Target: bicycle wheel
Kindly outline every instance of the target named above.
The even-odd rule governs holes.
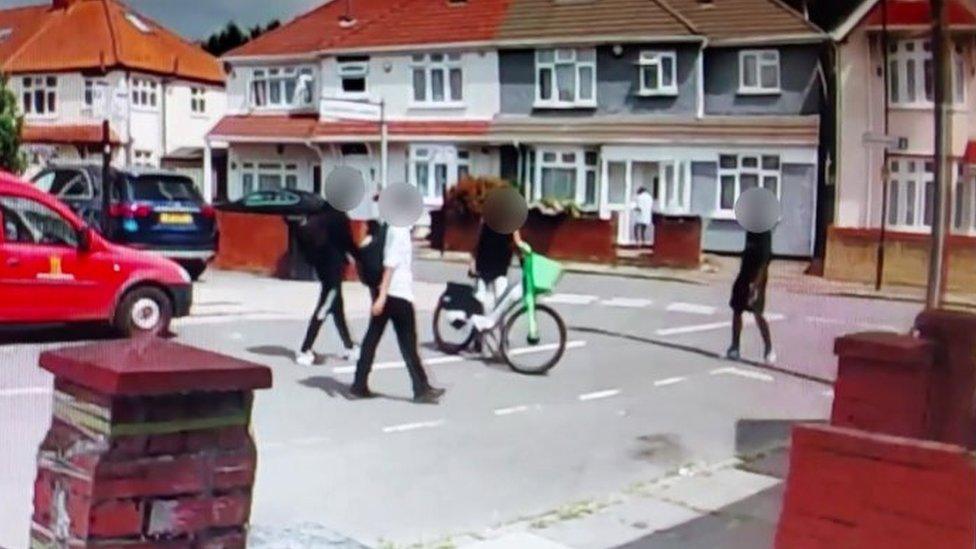
[[[558,363],[566,348],[566,328],[563,320],[555,310],[543,304],[537,304],[535,310],[538,329],[538,338],[530,338],[529,329],[529,316],[526,308],[522,307],[506,321],[501,340],[501,355],[512,370],[520,373],[534,375],[544,374]]]
[[[466,349],[471,343],[475,336],[474,326],[470,323],[470,318],[464,311],[444,309],[443,303],[438,303],[433,316],[433,329],[436,346],[443,352],[449,354],[457,354]]]

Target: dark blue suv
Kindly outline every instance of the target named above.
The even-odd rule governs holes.
[[[217,251],[218,234],[214,208],[206,204],[190,178],[176,172],[136,169],[110,169],[110,201],[106,212],[103,200],[102,168],[98,165],[80,164],[51,165],[32,178],[36,187],[54,195],[70,207],[91,226],[99,229],[110,241],[156,253],[173,260],[182,265],[195,281],[200,276]]]

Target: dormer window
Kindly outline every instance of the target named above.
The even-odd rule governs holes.
[[[596,51],[592,48],[580,48],[578,49],[541,49],[536,51],[536,107],[550,108],[596,107]]]
[[[287,109],[310,106],[315,99],[315,81],[312,67],[269,67],[253,69],[250,88],[252,106],[256,108],[279,109]]]
[[[367,91],[367,80],[369,65],[369,57],[365,56],[349,56],[337,58],[338,68],[338,74],[340,79],[339,88],[339,95],[347,97],[362,97],[366,95]]]
[[[739,94],[748,95],[756,95],[777,94],[781,93],[780,84],[780,60],[778,50],[744,50],[739,52]]]
[[[130,24],[142,33],[147,34],[151,32],[151,27],[142,19],[134,13],[128,12],[130,13],[126,13],[125,18]]]

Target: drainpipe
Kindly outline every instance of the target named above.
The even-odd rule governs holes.
[[[209,137],[205,136],[204,138],[203,163],[203,180],[202,184],[203,188],[203,195],[205,202],[209,204],[212,203],[213,194],[212,167],[212,160],[211,156],[212,152],[211,145]]]
[[[880,228],[876,259],[875,290],[880,291],[883,281],[885,257],[886,227],[888,213],[889,191],[889,151],[886,144],[883,149],[882,167],[881,171],[882,197]],[[883,103],[883,134],[887,137],[889,130],[889,99],[890,95],[889,70],[889,46],[887,0],[882,0],[881,6],[882,16],[882,35],[881,39],[883,87],[884,92]],[[870,220],[870,213],[867,218]]]
[[[933,29],[932,36],[932,49],[935,68],[934,94],[935,104],[934,117],[935,165],[932,221],[931,228],[931,249],[929,254],[928,279],[926,298],[926,306],[930,309],[940,308],[943,304],[949,259],[946,248],[949,229],[951,201],[951,165],[950,161],[952,137],[952,128],[950,114],[952,100],[950,80],[951,70],[951,48],[948,33],[948,9],[944,0],[932,0]]]
[[[320,174],[320,193],[323,198],[325,198],[325,155],[321,148],[310,140],[306,140],[302,143],[315,153],[319,160]]]
[[[696,115],[698,119],[703,119],[705,114],[704,101],[704,58],[705,50],[708,45],[708,37],[703,37],[699,50],[699,54],[696,63],[696,89],[697,111]]]

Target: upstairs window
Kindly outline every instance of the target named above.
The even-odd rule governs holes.
[[[94,107],[96,92],[96,88],[100,87],[107,90],[108,86],[108,82],[104,80],[90,78],[86,78],[84,84],[84,104],[87,109],[91,109]]]
[[[639,59],[639,72],[640,80],[639,95],[676,95],[678,92],[676,80],[676,53],[672,51],[641,51]]]
[[[780,59],[778,50],[744,50],[739,52],[739,94],[780,94]]]
[[[735,204],[740,194],[752,188],[763,187],[773,192],[777,197],[781,196],[780,184],[781,174],[780,156],[776,155],[737,154],[722,154],[719,158],[719,194],[717,211],[730,214],[734,211]]]
[[[536,107],[596,107],[596,53],[594,48],[581,48],[579,49],[542,49],[536,51]]]
[[[365,96],[367,92],[367,81],[369,62],[369,57],[362,56],[338,57],[338,74],[340,78],[339,96]]]
[[[888,61],[889,99],[894,106],[916,106],[931,107],[934,100],[934,66],[931,42],[926,39],[892,41],[889,45]],[[964,48],[959,42],[953,46],[951,64],[952,92],[954,103],[961,104],[965,102],[966,82]]]
[[[262,108],[274,108],[287,109],[295,107],[311,105],[315,96],[314,91],[315,85],[312,67],[277,67],[275,68],[259,68],[253,70],[251,84],[251,99],[253,107]]]
[[[22,78],[22,108],[26,116],[54,116],[57,112],[57,98],[58,76],[32,76]]]
[[[206,91],[204,88],[192,87],[190,89],[190,102],[191,112],[195,114],[206,114]]]
[[[413,102],[422,105],[427,104],[431,105],[455,103],[463,102],[463,75],[460,53],[433,53],[413,55],[412,63]]]
[[[135,106],[150,109],[156,109],[158,102],[158,83],[153,80],[142,78],[134,78],[132,81],[132,92],[131,90],[132,104]]]

